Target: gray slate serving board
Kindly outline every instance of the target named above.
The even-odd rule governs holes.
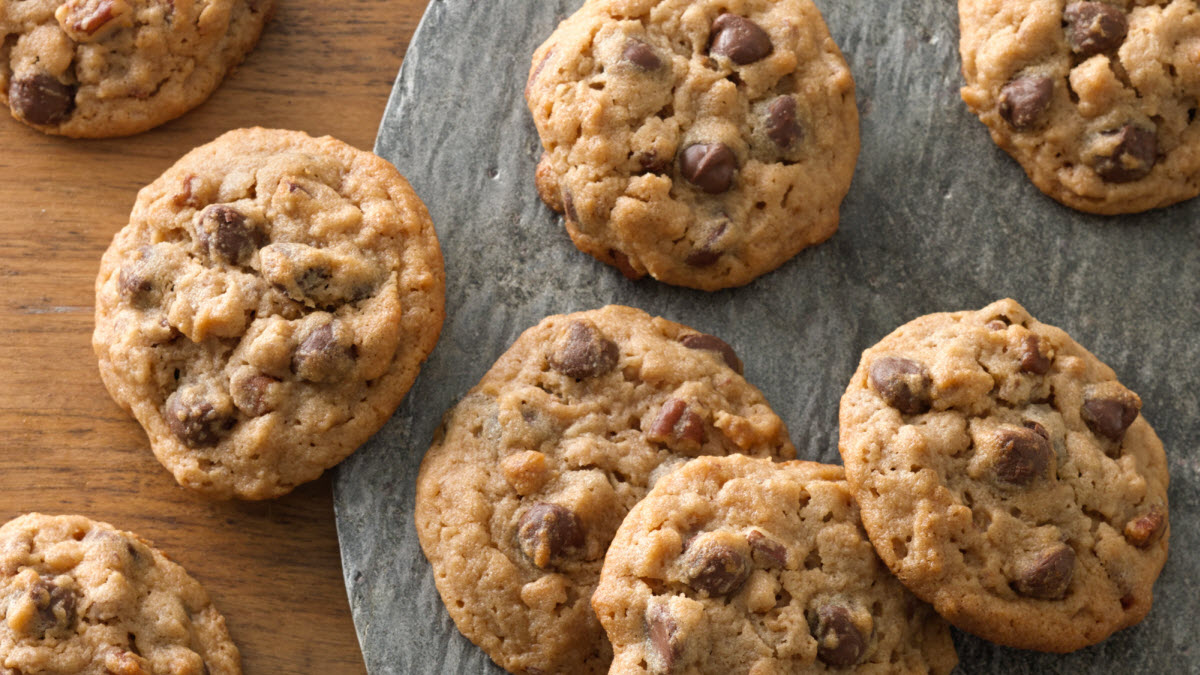
[[[1200,201],[1133,217],[1103,218],[1076,213],[1042,196],[961,104],[956,8],[951,0],[880,2],[816,0],[856,76],[863,148],[837,235],[746,287],[710,294],[644,281],[631,282],[573,247],[558,217],[539,201],[532,182],[540,147],[522,95],[531,53],[582,0],[433,0],[406,56],[378,136],[376,151],[406,174],[431,211],[447,261],[447,318],[440,342],[403,405],[381,432],[337,469],[335,504],[347,589],[366,662],[371,673],[502,673],[486,656],[458,633],[439,600],[412,521],[417,469],[440,417],[475,383],[521,331],[546,315],[625,303],[724,337],[744,357],[747,379],[761,388],[789,427],[800,457],[837,463],[837,403],[862,351],[902,323],[928,312],[979,308],[997,298],[1013,296],[1043,321],[1062,327],[1116,370],[1122,381],[1142,396],[1145,416],[1163,438],[1169,456],[1172,553],[1156,588],[1156,604],[1146,621],[1093,647],[1063,657],[1006,649],[955,631],[962,673],[1200,673],[1200,448]]]

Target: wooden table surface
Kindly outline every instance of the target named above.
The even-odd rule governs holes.
[[[341,0],[332,3],[282,0],[258,47],[205,104],[171,123],[129,139],[84,141],[47,137],[11,119],[0,106],[0,439],[0,522],[29,511],[82,514],[143,535],[181,564],[209,590],[242,653],[245,673],[364,673],[342,578],[328,475],[279,500],[254,503],[212,503],[183,490],[156,461],[139,426],[112,402],[101,382],[90,343],[93,321],[93,286],[101,254],[127,219],[137,192],[189,150],[230,129],[255,125],[302,130],[314,135],[330,134],[362,149],[371,149],[392,83],[427,0]]]

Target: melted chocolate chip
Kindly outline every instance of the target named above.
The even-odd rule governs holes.
[[[40,639],[45,637],[48,633],[60,633],[71,629],[76,622],[78,597],[75,591],[63,588],[48,580],[40,579],[31,585],[28,591],[29,596],[36,610],[36,616],[30,626],[32,633]]]
[[[706,441],[706,431],[703,420],[698,414],[691,410],[686,402],[676,398],[670,398],[663,404],[658,416],[647,433],[647,438],[651,441],[670,444],[697,447]]]
[[[1085,390],[1084,401],[1081,408],[1081,416],[1092,431],[1113,441],[1118,441],[1122,439],[1126,430],[1137,419],[1141,406],[1140,397],[1115,382],[1092,386]]]
[[[164,414],[168,427],[175,436],[189,448],[202,448],[216,445],[237,420],[233,417],[217,410],[213,404],[205,400],[189,396],[182,389],[177,391],[168,398]]]
[[[662,62],[655,52],[653,48],[641,41],[631,39],[627,41],[622,54],[622,59],[646,71],[651,71],[656,70],[662,66]]]
[[[1157,136],[1155,131],[1143,129],[1131,124],[1127,124],[1114,132],[1109,132],[1104,135],[1116,135],[1117,142],[1111,154],[1098,156],[1093,161],[1092,167],[1100,177],[1106,181],[1114,183],[1123,183],[1136,181],[1149,174],[1157,161]]]
[[[1040,341],[1036,335],[1029,334],[1023,337],[1018,353],[1020,360],[1020,371],[1044,376],[1048,372],[1052,364],[1051,359],[1042,353]]]
[[[202,213],[197,230],[198,238],[202,249],[214,260],[236,265],[247,264],[261,243],[261,233],[247,219],[242,213],[229,206],[217,204],[206,208]]]
[[[653,151],[643,151],[636,154],[635,158],[643,173],[648,173],[661,174],[667,172],[670,166],[669,160],[661,157]]]
[[[1081,56],[1086,57],[1116,48],[1121,44],[1127,33],[1128,25],[1125,13],[1117,7],[1098,1],[1068,3],[1064,11],[1063,18],[1067,24],[1065,28],[1067,40],[1072,50]]]
[[[702,540],[693,543],[682,558],[683,573],[688,585],[698,592],[713,596],[729,595],[741,587],[748,577],[751,570],[748,560],[740,552],[725,544],[719,542]]]
[[[1165,530],[1165,526],[1167,521],[1165,512],[1158,504],[1150,507],[1148,511],[1140,516],[1129,521],[1124,528],[1124,535],[1129,543],[1139,548],[1147,548],[1158,540]]]
[[[521,551],[538,567],[544,569],[554,561],[561,558],[567,549],[580,546],[584,542],[583,529],[575,513],[563,506],[547,503],[537,503],[520,518],[518,526],[517,536]]]
[[[850,611],[844,607],[836,605],[824,605],[818,608],[816,626],[813,634],[818,643],[818,658],[826,664],[837,667],[853,666],[861,659],[865,651],[866,643],[863,635],[853,622]]]
[[[888,405],[905,414],[919,414],[929,411],[932,401],[932,381],[925,366],[912,360],[899,357],[881,357],[874,360],[869,370],[869,383]]]
[[[787,550],[784,545],[769,538],[758,530],[751,530],[747,535],[747,540],[751,547],[752,553],[758,560],[759,564],[765,567],[775,567],[782,568],[786,566],[787,558]]]
[[[603,375],[611,371],[616,365],[619,358],[619,351],[617,345],[603,336],[591,322],[573,321],[562,338],[556,344],[556,348],[549,358],[550,367],[568,377],[582,379]]]
[[[131,305],[140,309],[145,309],[154,304],[153,299],[154,284],[150,278],[141,275],[139,270],[132,267],[122,267],[119,273],[118,284],[121,296]]]
[[[264,374],[256,374],[247,378],[233,381],[231,389],[231,396],[236,406],[250,417],[257,417],[270,412],[275,408],[269,397],[269,387],[279,381]]]
[[[1027,75],[1016,78],[1005,85],[1000,92],[998,108],[999,113],[1014,130],[1023,131],[1033,128],[1041,121],[1042,115],[1050,104],[1054,88],[1052,78],[1042,75]]]
[[[698,333],[684,335],[678,339],[684,347],[691,349],[711,351],[718,353],[729,367],[739,374],[743,374],[743,364],[732,347],[728,343],[713,335]]]
[[[647,617],[647,629],[650,645],[662,666],[662,670],[669,673],[673,668],[682,650],[682,642],[678,635],[678,626],[666,607],[659,605],[655,605],[649,611]]]
[[[738,65],[746,65],[766,57],[772,50],[772,44],[769,35],[757,24],[741,16],[726,13],[719,16],[713,21],[709,54],[726,56]]]
[[[1046,475],[1053,451],[1048,440],[1032,429],[1013,427],[1006,427],[996,432],[999,451],[994,461],[993,469],[998,480],[1015,485],[1028,485],[1038,478]]]
[[[1041,424],[1035,421],[1027,420],[1022,423],[1024,427],[1033,431],[1048,441],[1050,437],[1049,431]]]
[[[1022,562],[1018,567],[1014,584],[1017,592],[1027,597],[1042,599],[1057,599],[1065,594],[1071,582],[1076,561],[1076,553],[1066,544],[1058,544]]]
[[[696,144],[686,147],[680,155],[679,163],[681,172],[684,178],[705,192],[711,194],[718,194],[729,190],[733,186],[734,177],[738,167],[736,155],[729,147],[722,143],[712,143],[710,144]]]
[[[55,125],[68,120],[75,107],[75,100],[76,87],[62,83],[47,74],[38,74],[31,77],[12,80],[9,87],[9,99],[11,108],[19,117],[32,124],[39,125]]]
[[[342,378],[353,367],[354,353],[353,346],[340,342],[334,332],[334,322],[321,325],[311,332],[299,345],[293,355],[292,370],[303,379],[314,382],[328,382]]]
[[[803,137],[803,130],[798,123],[796,100],[790,96],[780,96],[771,102],[767,107],[766,134],[780,149],[787,149]]]
[[[720,239],[728,228],[729,222],[725,221],[711,231],[697,250],[691,253],[685,260],[688,265],[699,268],[711,266],[717,262],[724,253],[717,245]]]

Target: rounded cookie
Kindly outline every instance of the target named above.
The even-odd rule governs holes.
[[[879,554],[903,582],[953,624],[994,642],[1027,649],[1065,652],[1098,642],[1117,630],[1138,623],[1151,609],[1153,584],[1164,565],[1168,550],[1167,469],[1162,444],[1140,413],[1141,400],[1117,381],[1113,372],[1060,329],[1038,322],[1013,300],[1002,300],[977,311],[927,315],[904,325],[865,352],[840,404],[840,451],[867,530]]]
[[[742,285],[782,264],[804,248],[825,241],[837,229],[839,206],[849,187],[860,147],[853,79],[817,8],[808,0],[591,0],[564,22],[535,53],[525,94],[545,151],[535,176],[542,200],[565,216],[566,227],[578,248],[634,278],[648,274],[666,283],[710,290]]]
[[[963,72],[966,84],[961,93],[968,107],[987,125],[995,142],[1015,158],[1040,190],[1071,208],[1099,214],[1132,213],[1165,206],[1200,195],[1200,126],[1195,121],[1200,90],[1200,66],[1195,57],[1195,42],[1200,39],[1200,9],[1190,0],[959,0]]]
[[[256,499],[280,496],[339,462],[382,426],[403,398],[438,337],[444,314],[444,270],[436,233],[425,208],[406,181],[388,162],[329,137],[315,139],[295,131],[247,129],[230,132],[190,152],[139,194],[128,225],[117,234],[103,258],[96,284],[96,326],[93,341],[104,383],[116,401],[135,416],[146,430],[155,454],[181,484],[214,497]]]
[[[722,675],[781,673],[815,673],[851,667],[862,673],[949,673],[958,661],[947,624],[896,580],[875,554],[859,521],[858,510],[840,467],[799,461],[780,463],[740,456],[697,458],[662,479],[627,515],[608,550],[593,605],[615,649],[613,673],[684,673]]]
[[[609,542],[629,509],[645,495],[659,476],[691,456],[738,453],[789,460],[795,453],[785,427],[758,391],[740,376],[741,363],[728,343],[629,307],[611,306],[599,310],[550,317],[524,332],[475,387],[445,417],[418,475],[415,519],[420,542],[432,566],[437,588],[458,629],[503,667],[514,673],[604,673],[613,653],[589,603]]]
[[[9,106],[15,118],[45,133],[87,138],[121,136],[141,132],[178,117],[207,99],[225,76],[254,47],[275,3],[269,0],[0,0],[0,99]]]
[[[165,673],[176,675],[241,675],[240,656],[227,631],[224,617],[216,610],[203,587],[142,537],[81,516],[55,516],[27,514],[0,526],[0,673],[34,675],[95,675]]]

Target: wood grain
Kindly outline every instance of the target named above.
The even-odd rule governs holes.
[[[128,216],[138,189],[153,180],[182,154],[229,129],[255,125],[303,130],[314,135],[328,134],[370,150],[393,80],[427,0],[342,0],[335,2],[282,1],[259,46],[204,105],[179,119],[144,134],[124,139],[84,141],[47,137],[3,116],[0,120],[0,394],[0,522],[27,511],[83,514],[144,535],[207,586],[241,649],[246,673],[364,673],[342,579],[328,476],[282,499],[261,503],[212,503],[182,490],[152,456],[142,429],[112,402],[100,381],[91,347],[93,286],[100,256]]]

